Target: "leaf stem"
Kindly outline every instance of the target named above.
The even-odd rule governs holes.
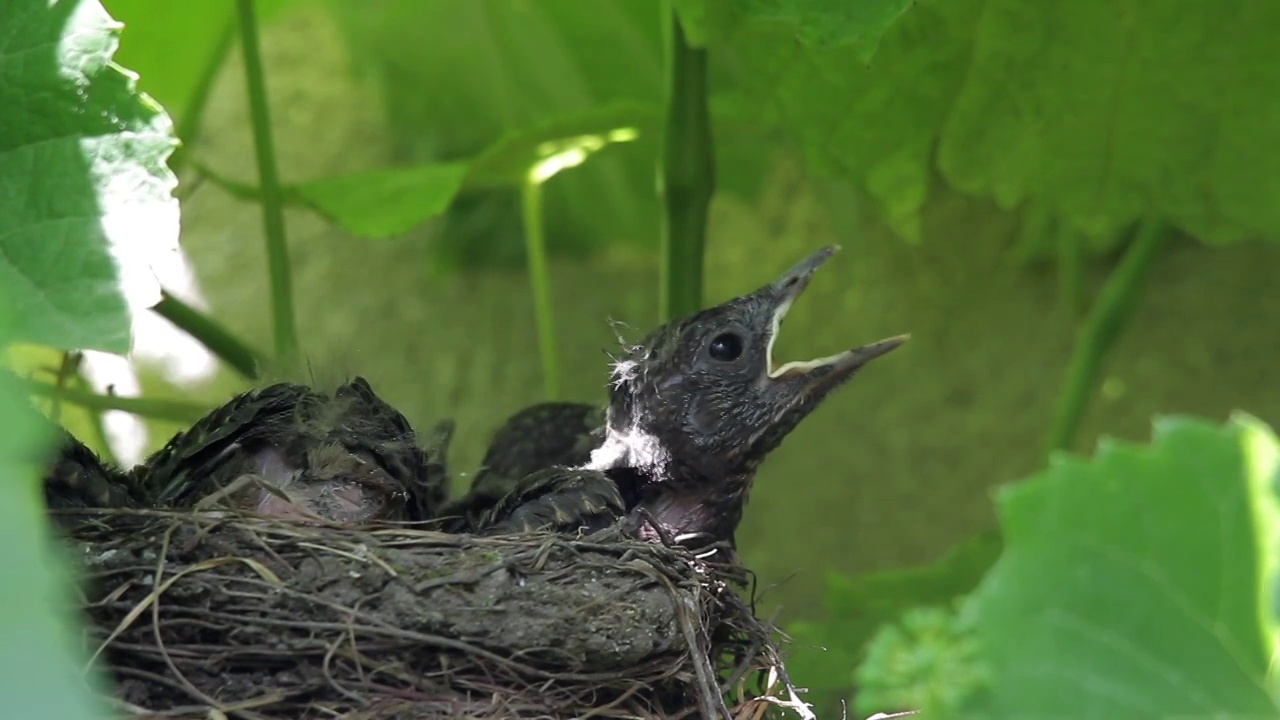
[[[1161,247],[1166,234],[1165,228],[1157,221],[1147,220],[1142,223],[1121,260],[1104,285],[1079,332],[1048,443],[1050,452],[1065,450],[1073,444],[1082,418],[1098,386],[1103,363],[1131,315],[1153,261]]]
[[[532,172],[521,186],[521,197],[529,279],[534,301],[534,310],[543,375],[545,394],[548,400],[559,400],[560,389],[554,323],[554,314],[551,297],[548,264],[543,222],[543,202],[541,185]]]
[[[681,22],[669,3],[665,3],[668,59],[668,80],[664,134],[657,181],[660,199],[664,206],[660,240],[660,315],[663,322],[695,311],[702,306],[702,285],[709,205],[715,189],[715,163],[708,105],[707,50],[692,48],[688,43]]]
[[[102,456],[119,465],[120,461],[113,448],[107,435],[104,417],[104,411],[100,409],[85,408],[89,416],[89,423],[94,443]],[[95,394],[92,389],[83,372],[78,372],[72,379],[74,383],[71,387],[83,393],[90,394]]]
[[[183,423],[192,423],[204,417],[210,409],[197,404],[180,401],[149,398],[132,398],[98,394],[77,388],[67,387],[60,388],[54,384],[36,381],[27,381],[25,385],[29,392],[39,397],[52,398],[60,396],[63,401],[97,411],[119,410],[140,416]]]
[[[283,211],[283,197],[276,160],[254,0],[237,0],[240,34],[262,199],[263,221],[268,257],[275,352],[279,360],[290,364],[298,358],[298,342],[292,292],[292,282]]]
[[[200,342],[215,355],[247,379],[258,379],[263,362],[263,356],[212,318],[162,290],[162,300],[151,309]]]

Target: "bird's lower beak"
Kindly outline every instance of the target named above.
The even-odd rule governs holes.
[[[870,361],[899,347],[909,339],[909,335],[899,335],[857,347],[834,355],[806,361],[794,361],[775,367],[772,352],[782,320],[794,302],[806,288],[815,271],[837,252],[840,247],[834,245],[823,248],[792,268],[770,287],[776,299],[768,343],[768,379],[777,382],[798,382],[808,389],[831,388],[848,378]]]

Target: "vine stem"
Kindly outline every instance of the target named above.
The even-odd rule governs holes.
[[[660,315],[663,322],[698,310],[702,305],[702,288],[709,207],[715,188],[715,164],[708,103],[707,49],[690,47],[680,19],[668,2],[664,4],[665,22],[669,28],[666,39],[668,79],[663,143],[657,176],[658,192],[664,208],[660,239]]]
[[[254,0],[236,0],[252,127],[262,200],[262,209],[270,278],[270,290],[275,350],[278,359],[290,364],[297,359],[299,351],[292,291],[292,282],[283,210],[284,202],[276,160]]]
[[[554,315],[551,297],[546,245],[543,223],[543,205],[542,188],[536,173],[530,172],[521,186],[521,199],[530,287],[533,295],[535,318],[544,384],[544,391],[548,400],[558,400],[560,395],[559,368],[555,338]]]
[[[76,387],[59,387],[55,384],[36,381],[27,381],[25,387],[33,395],[50,399],[59,398],[63,401],[95,411],[119,410],[140,416],[182,423],[191,423],[203,417],[209,412],[209,408],[189,402],[148,398],[133,398],[99,394]]]
[[[1080,329],[1048,443],[1050,453],[1070,448],[1075,440],[1081,420],[1096,392],[1104,362],[1131,316],[1150,269],[1166,235],[1165,228],[1153,219],[1142,223],[1120,262],[1109,277]]]
[[[217,321],[173,296],[166,291],[162,291],[162,299],[152,310],[203,344],[207,349],[234,369],[243,377],[250,380],[258,378],[262,362],[262,355],[233,334]]]

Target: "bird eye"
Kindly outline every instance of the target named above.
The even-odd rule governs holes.
[[[743,351],[743,340],[735,333],[723,333],[713,338],[708,349],[710,357],[720,362],[730,362],[739,358]]]

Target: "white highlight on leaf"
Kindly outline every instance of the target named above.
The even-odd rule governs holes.
[[[639,135],[638,129],[626,127],[615,129],[603,134],[591,134],[545,142],[538,146],[537,154],[541,159],[529,169],[528,179],[535,184],[542,184],[560,172],[579,166],[591,155],[611,143],[628,142],[636,139]]]

